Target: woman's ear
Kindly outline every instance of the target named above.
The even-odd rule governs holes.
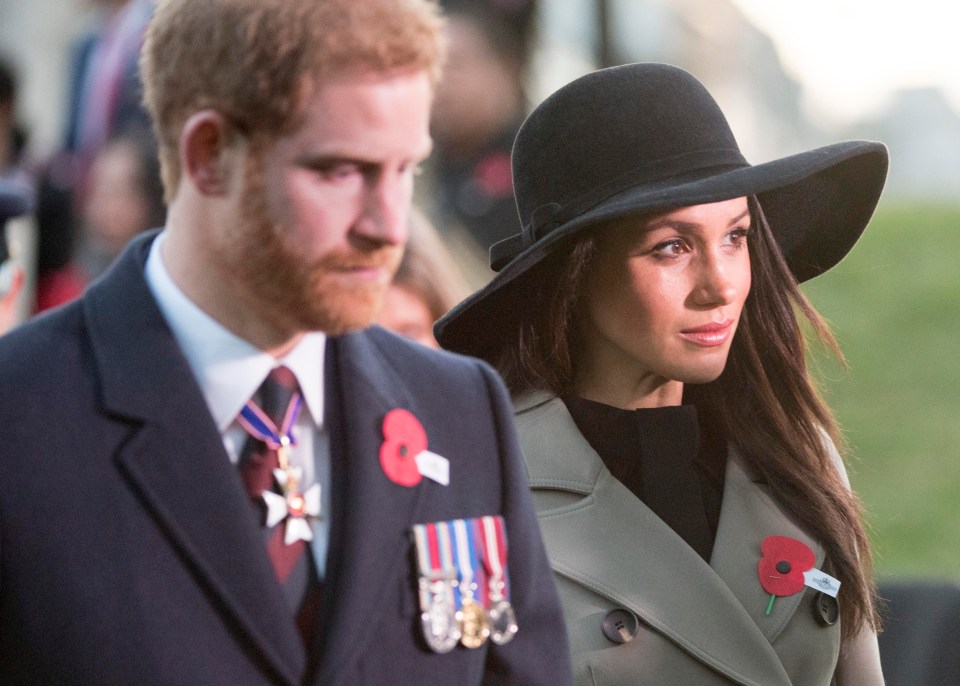
[[[208,109],[195,113],[186,121],[181,132],[179,152],[183,174],[201,195],[220,196],[227,193],[230,179],[231,140],[233,132],[227,120],[219,112]]]

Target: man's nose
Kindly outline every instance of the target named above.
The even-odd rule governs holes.
[[[402,174],[384,173],[370,183],[364,191],[362,212],[356,227],[356,233],[374,242],[390,245],[400,245],[406,242],[408,233],[407,220],[411,198],[410,182]]]

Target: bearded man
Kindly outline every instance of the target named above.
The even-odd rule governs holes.
[[[149,28],[141,63],[146,100],[157,136],[169,213],[164,230],[136,240],[81,300],[23,326],[0,342],[0,532],[0,684],[59,684],[565,684],[570,680],[564,628],[551,576],[528,497],[505,392],[496,375],[478,361],[432,351],[370,327],[402,253],[415,169],[430,151],[429,111],[443,49],[438,8],[427,0],[160,0]]]

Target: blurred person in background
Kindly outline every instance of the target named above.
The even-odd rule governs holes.
[[[384,327],[429,347],[439,347],[433,335],[432,329],[435,322],[467,295],[469,291],[456,263],[449,253],[437,231],[422,212],[416,208],[411,209],[409,224],[409,236],[404,253],[392,283],[387,291],[378,321]]]
[[[30,182],[24,163],[24,155],[27,139],[26,132],[17,120],[17,108],[19,85],[16,71],[12,63],[0,56],[0,178],[29,187]]]
[[[591,73],[556,91],[528,116],[514,144],[514,181],[523,230],[491,251],[494,280],[443,317],[434,330],[442,347],[485,359],[498,367],[512,393],[528,476],[563,602],[578,685],[660,684],[806,686],[883,684],[876,635],[879,625],[867,535],[838,450],[839,430],[806,369],[804,327],[836,349],[828,330],[797,285],[831,268],[850,251],[872,215],[885,181],[889,155],[881,143],[853,140],[753,166],[744,159],[722,112],[701,83],[680,68],[661,64],[632,64]]]
[[[34,203],[35,194],[33,176],[25,161],[27,133],[18,120],[17,111],[19,87],[18,76],[13,63],[0,56],[0,185],[0,290],[0,335],[28,315],[33,296],[33,285],[35,226],[28,220],[21,221],[17,227],[7,227],[7,221],[29,215]]]
[[[94,10],[93,26],[74,46],[69,77],[68,109],[60,149],[42,165],[38,179],[36,218],[38,227],[38,275],[36,309],[42,311],[75,299],[83,292],[88,278],[76,259],[82,231],[81,225],[91,166],[105,144],[121,132],[138,128],[150,129],[149,117],[142,103],[143,90],[139,73],[138,59],[146,25],[154,10],[154,0],[81,0]]]
[[[63,148],[80,158],[82,167],[86,168],[104,145],[118,132],[133,126],[149,128],[149,117],[141,102],[143,91],[138,68],[138,60],[145,29],[153,10],[154,0],[87,0],[98,12],[99,16],[94,29],[82,38],[75,47],[70,83],[71,89]]]
[[[9,246],[6,227],[8,220],[25,215],[30,209],[28,193],[22,187],[0,177],[0,336],[10,330],[16,323],[16,308],[25,280],[24,270],[13,258]]]
[[[82,209],[81,239],[78,248],[78,262],[88,280],[96,278],[108,267],[132,238],[146,230],[163,226],[166,212],[155,143],[150,131],[137,127],[120,134],[108,141],[93,160]]]
[[[468,278],[485,283],[490,274],[486,267],[487,249],[495,242],[515,233],[517,226],[516,208],[512,194],[510,151],[517,130],[528,108],[524,90],[535,7],[531,0],[504,3],[469,0],[449,0],[444,4],[448,17],[449,55],[432,114],[431,129],[435,142],[435,150],[426,167],[430,203],[423,204],[457,259],[467,261]],[[482,270],[470,263],[480,260]]]

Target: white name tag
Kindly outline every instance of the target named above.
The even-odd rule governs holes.
[[[805,585],[809,587],[822,592],[835,598],[837,596],[841,582],[833,577],[817,569],[813,568],[804,572]]]
[[[445,486],[449,485],[449,461],[445,458],[435,453],[425,450],[416,455],[415,459],[419,473],[423,476]]]

